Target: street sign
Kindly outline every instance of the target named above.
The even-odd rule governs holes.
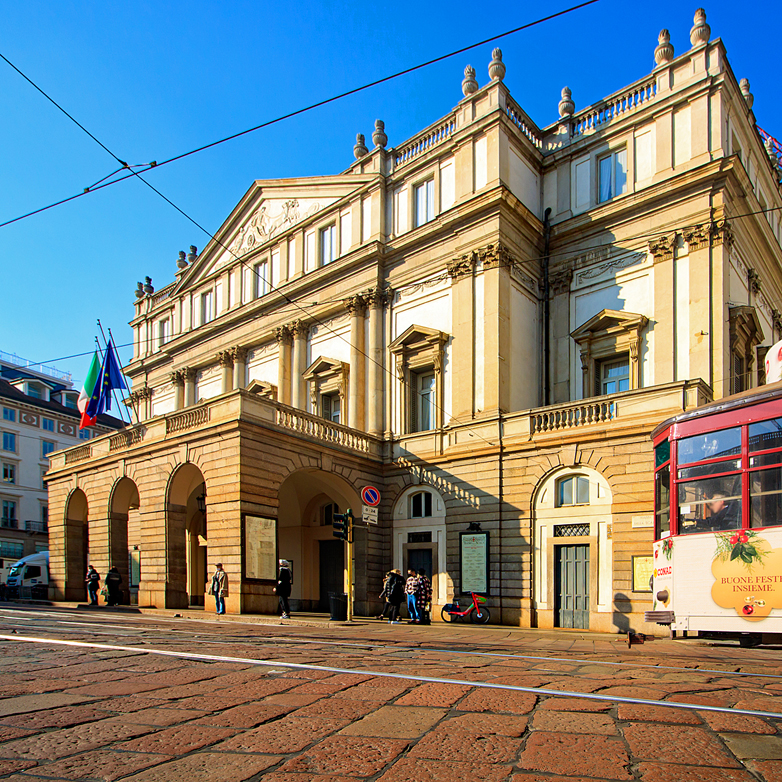
[[[362,510],[362,518],[364,522],[374,524],[378,524],[378,508],[373,506],[363,505]]]
[[[381,497],[378,489],[372,486],[365,486],[361,492],[362,500],[365,505],[375,507],[379,505]]]

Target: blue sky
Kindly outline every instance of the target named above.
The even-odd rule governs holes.
[[[0,51],[121,158],[135,164],[163,159],[568,7],[576,2],[413,3],[297,2],[116,2],[28,0],[0,5]],[[216,230],[254,179],[339,173],[350,164],[356,132],[371,136],[375,118],[383,118],[392,147],[448,112],[460,100],[464,65],[472,63],[483,86],[494,44],[502,48],[507,69],[505,80],[516,100],[541,127],[555,120],[561,86],[570,85],[578,110],[652,71],[658,30],[668,27],[677,55],[687,50],[695,6],[669,0],[631,4],[618,0],[601,0],[592,6],[149,173],[149,181],[211,231]],[[0,255],[6,291],[0,311],[0,349],[34,361],[49,361],[93,350],[97,318],[112,329],[119,346],[129,342],[135,283],[149,275],[157,289],[173,281],[178,250],[205,246],[209,238],[138,181],[130,180],[0,229]],[[0,222],[78,192],[114,170],[114,160],[0,60],[3,119],[0,123]],[[706,7],[713,38],[723,38],[735,76],[750,78],[758,125],[782,139],[782,115],[773,37],[765,28],[767,12],[737,12],[736,4],[721,0]],[[56,360],[55,367],[72,372],[81,387],[90,356]],[[131,349],[119,348],[123,364],[130,359]]]

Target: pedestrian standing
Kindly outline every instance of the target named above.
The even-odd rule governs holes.
[[[228,595],[228,577],[226,572],[224,571],[221,563],[217,563],[215,572],[213,575],[211,586],[211,591],[215,598],[216,606],[216,614],[221,615],[226,613],[225,606],[225,599]]]
[[[384,599],[384,604],[382,612],[377,618],[381,620],[390,615],[391,607],[390,603],[388,601],[389,593],[389,583],[393,575],[393,570],[386,573],[383,582],[383,586],[379,598]]]
[[[417,609],[416,602],[417,580],[417,576],[414,569],[408,569],[408,577],[405,584],[405,591],[407,598],[407,606],[409,617],[408,624],[418,623],[420,618]]]
[[[391,606],[391,615],[388,623],[400,623],[399,614],[400,604],[404,598],[405,592],[405,581],[400,570],[396,569],[391,572],[391,576],[387,584],[388,602]]]
[[[116,566],[109,569],[105,579],[105,585],[108,591],[107,602],[108,606],[116,606],[120,604],[121,600],[121,592],[120,588],[122,581],[122,577]]]
[[[100,587],[100,576],[97,570],[90,564],[85,578],[90,599],[90,605],[98,605],[98,595]]]
[[[289,599],[291,592],[293,579],[288,560],[281,559],[279,562],[279,567],[277,579],[277,583],[275,589],[279,599],[279,604],[281,612],[281,618],[290,618],[290,610]]]
[[[418,623],[428,623],[427,619],[429,614],[432,595],[432,589],[431,582],[427,576],[425,569],[421,568],[418,572],[418,576],[416,586],[415,599],[418,616]]]

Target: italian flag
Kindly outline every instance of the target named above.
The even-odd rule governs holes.
[[[93,356],[85,381],[77,402],[78,411],[82,414],[79,430],[92,425],[96,422],[96,417],[91,417],[86,414],[86,410],[92,396],[97,393],[100,394],[100,388],[96,388],[100,372],[100,362],[96,351]]]

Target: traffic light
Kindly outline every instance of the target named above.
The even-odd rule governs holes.
[[[350,539],[353,518],[351,509],[348,508],[344,514],[334,513],[332,522],[333,532],[333,536],[339,539],[346,541]]]

